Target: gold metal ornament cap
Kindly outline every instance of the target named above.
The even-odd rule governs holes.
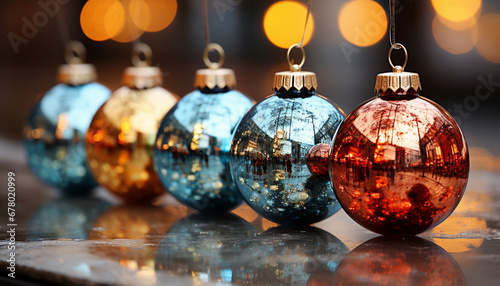
[[[287,91],[291,89],[292,87],[299,91],[305,88],[308,90],[315,90],[318,88],[316,74],[312,72],[306,71],[301,71],[302,66],[305,62],[305,52],[303,48],[296,44],[290,47],[287,53],[287,58],[291,71],[277,72],[274,77],[273,88],[276,92],[283,88]],[[290,54],[293,48],[299,48],[301,51],[303,56],[300,64],[293,64],[290,58]]]
[[[208,68],[206,69],[200,69],[196,71],[194,84],[195,88],[206,89],[204,88],[212,89],[217,87],[221,89],[227,88],[231,89],[235,88],[236,84],[236,80],[235,75],[233,70],[231,69],[222,68],[225,58],[225,54],[223,48],[219,44],[213,43],[209,43],[204,50],[203,57],[204,62]],[[210,51],[216,51],[219,55],[219,60],[215,62],[210,61],[209,56]]]
[[[275,73],[274,80],[273,88],[276,92],[283,88],[287,91],[291,89],[292,87],[300,91],[302,88],[306,88],[306,90],[317,90],[317,83],[316,74],[312,72],[304,71],[286,71],[284,72],[279,72]]]
[[[161,72],[160,68],[150,66],[152,62],[152,50],[147,44],[143,43],[138,43],[134,45],[132,53],[132,62],[134,66],[126,68],[123,75],[123,84],[131,88],[138,89],[143,89],[152,88],[157,86],[161,86],[163,81]]]
[[[226,88],[233,89],[236,85],[236,80],[234,72],[232,69],[220,68],[215,69],[200,69],[196,71],[195,77],[195,81],[194,86],[201,89],[207,88],[212,89],[216,87],[221,89]]]
[[[80,85],[95,81],[97,80],[97,76],[96,71],[94,66],[90,64],[85,64],[86,50],[82,43],[75,41],[71,41],[66,45],[65,52],[65,58],[66,64],[59,66],[57,74],[57,82],[69,85]]]
[[[406,92],[412,88],[416,93],[422,90],[422,89],[418,73],[409,72],[405,72],[404,69],[406,66],[408,58],[407,49],[402,45],[398,43],[390,47],[388,58],[391,66],[393,70],[392,72],[381,73],[377,75],[376,79],[375,88],[375,92],[385,92],[389,90],[389,89],[395,92],[401,89]],[[394,66],[392,62],[391,55],[394,47],[402,48],[405,54],[405,60],[403,66]]]

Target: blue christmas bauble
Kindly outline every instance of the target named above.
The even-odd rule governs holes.
[[[87,166],[84,142],[85,134],[96,111],[110,97],[110,90],[98,83],[91,82],[84,84],[74,85],[59,83],[47,92],[39,102],[33,107],[23,131],[23,141],[27,154],[28,163],[34,173],[43,181],[49,185],[57,188],[67,195],[73,195],[84,194],[97,185],[92,177]]]
[[[239,92],[228,88],[234,80],[234,75],[231,70],[224,69],[208,70],[198,70],[197,80],[207,72],[207,83],[211,72],[218,71],[226,75],[219,87],[209,87],[202,80],[198,90],[192,92],[184,97],[167,113],[163,119],[158,132],[154,152],[154,162],[155,168],[163,184],[172,195],[182,203],[190,207],[203,212],[224,212],[234,208],[243,201],[231,178],[228,157],[232,139],[232,132],[239,121],[252,106],[252,101]]]
[[[327,176],[315,174],[309,171],[310,163],[307,158],[309,151],[319,144],[329,144],[336,130],[344,118],[343,112],[333,103],[327,99],[316,94],[316,78],[313,72],[283,72],[276,74],[274,82],[276,93],[257,104],[246,114],[237,127],[232,145],[230,161],[232,176],[245,201],[258,213],[267,219],[283,225],[308,225],[322,220],[336,213],[340,208],[329,180]]]

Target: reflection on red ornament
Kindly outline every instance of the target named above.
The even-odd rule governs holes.
[[[328,157],[330,149],[330,144],[321,143],[313,146],[307,153],[306,158],[307,166],[309,170],[314,176],[323,177],[328,176]]]
[[[394,92],[389,89],[363,104],[349,114],[337,132],[330,155],[329,168],[337,198],[348,214],[357,222],[369,230],[382,234],[404,236],[417,234],[437,225],[450,215],[461,199],[468,180],[469,164],[469,156],[466,141],[455,121],[445,110],[435,103],[418,95],[415,90],[410,89],[406,92],[401,89]]]

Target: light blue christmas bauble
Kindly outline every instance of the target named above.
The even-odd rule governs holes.
[[[245,96],[237,91],[219,88],[205,89],[200,88],[181,99],[165,116],[158,131],[154,153],[154,162],[155,168],[163,184],[172,195],[185,205],[203,212],[224,212],[234,208],[241,203],[242,199],[231,178],[228,157],[232,139],[232,132],[239,121],[252,106],[252,102]]]
[[[85,134],[93,116],[98,109],[110,96],[110,90],[102,85],[94,82],[77,85],[70,85],[59,83],[47,92],[33,108],[29,116],[23,131],[23,141],[27,154],[28,163],[34,173],[45,183],[59,189],[66,195],[83,195],[97,185],[92,177],[87,166],[84,142]]]

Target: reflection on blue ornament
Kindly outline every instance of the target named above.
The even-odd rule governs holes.
[[[206,93],[196,90],[182,98],[165,116],[158,131],[154,153],[154,162],[155,168],[163,184],[171,194],[182,203],[192,208],[205,212],[222,212],[232,209],[241,203],[242,199],[231,179],[228,156],[231,144],[233,130],[239,121],[252,106],[252,102],[244,95],[234,90],[216,93]]]
[[[171,227],[159,244],[155,259],[155,269],[156,273],[165,272],[174,279],[193,276],[193,282],[198,284],[217,285],[243,285],[236,282],[233,273],[238,270],[240,255],[244,250],[249,240],[257,235],[258,231],[255,227],[240,217],[233,214],[214,215],[208,216],[204,214],[194,214],[183,219]]]
[[[108,202],[102,200],[97,198],[84,198],[64,197],[55,199],[43,205],[34,213],[29,222],[28,231],[28,236],[29,240],[68,239],[88,239],[89,235],[94,223],[101,214],[111,206]]]
[[[96,185],[87,167],[86,156],[84,145],[84,137],[93,116],[98,109],[110,96],[110,91],[105,87],[97,83],[91,83],[74,86],[67,85],[62,83],[55,86],[44,95],[40,102],[35,105],[30,114],[23,132],[23,141],[27,154],[29,166],[40,179],[49,185],[57,188],[67,195],[77,195],[86,193]]]
[[[334,133],[344,118],[342,111],[333,103],[311,91],[286,91],[267,98],[254,106],[241,121],[235,132],[231,152],[231,169],[233,178],[240,192],[247,203],[258,213],[267,219],[283,225],[308,225],[322,220],[336,213],[340,207],[328,178],[313,176],[308,169],[306,159],[307,152],[314,146],[321,143],[330,143]]]
[[[333,285],[334,274],[339,264],[350,251],[345,244],[333,235],[323,230],[313,227],[297,228],[275,227],[267,230],[258,236],[250,239],[245,248],[240,254],[234,268],[233,283],[237,285]]]

